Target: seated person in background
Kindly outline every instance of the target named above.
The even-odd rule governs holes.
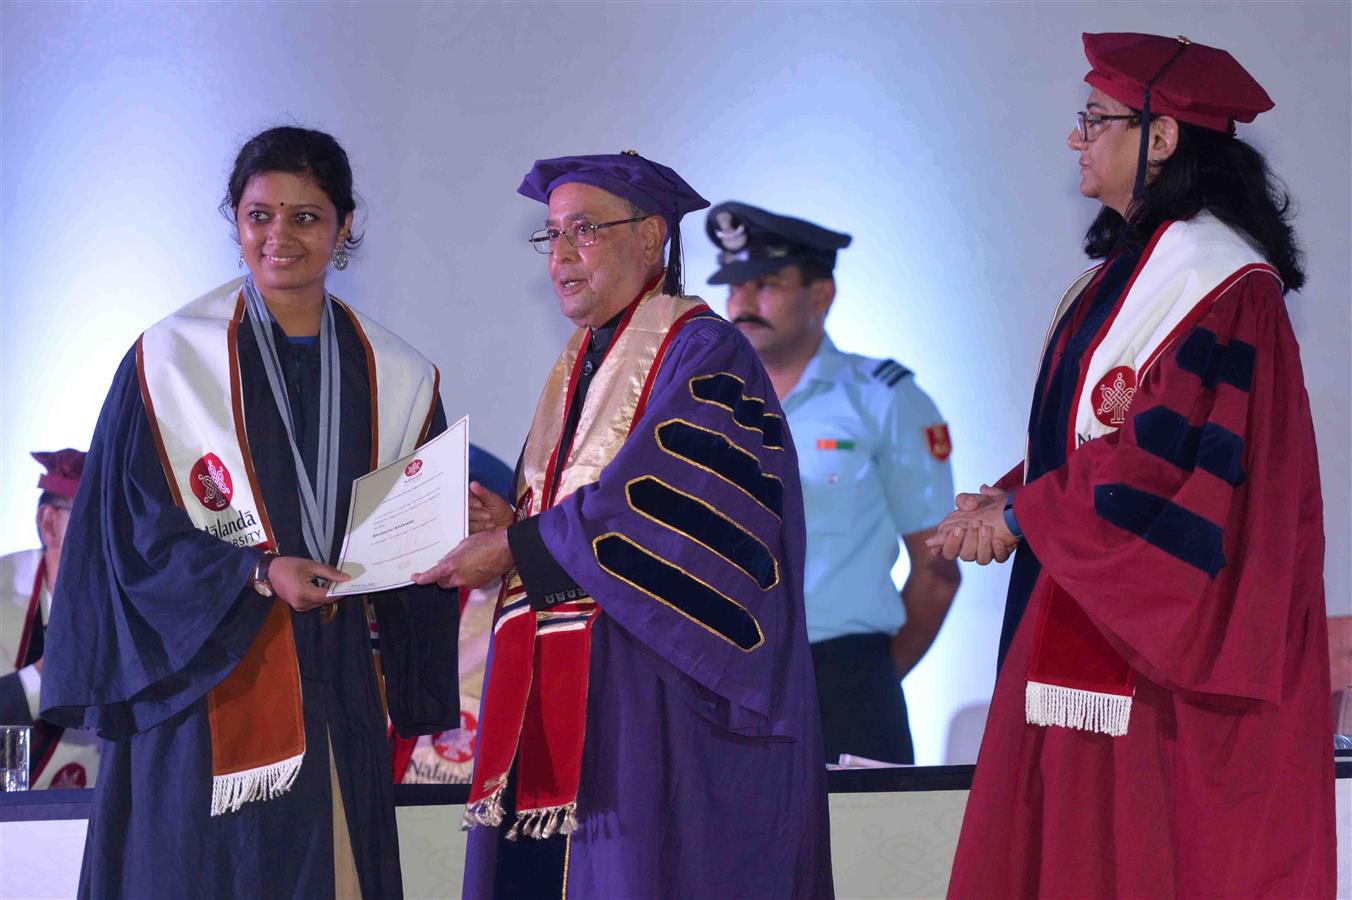
[[[1336,746],[1340,749],[1352,749],[1352,616],[1330,616],[1328,620],[1333,722]]]
[[[99,756],[96,737],[86,732],[67,730],[37,718],[46,632],[71,507],[84,465],[86,453],[69,448],[52,452],[35,452],[31,455],[47,469],[36,485],[42,490],[35,518],[42,548],[16,552],[0,557],[0,674],[0,724],[33,725],[30,743],[30,789],[92,787],[97,773]]]
[[[848,754],[894,763],[915,762],[901,681],[933,643],[961,580],[956,563],[929,554],[924,543],[951,508],[950,439],[938,409],[907,369],[891,360],[873,359],[837,350],[823,324],[837,291],[833,271],[837,251],[849,245],[850,236],[741,203],[726,202],[710,210],[705,230],[720,250],[721,267],[708,282],[729,285],[727,316],[755,347],[781,401],[797,447],[808,537],[804,587],[808,630],[821,709],[827,762]],[[899,535],[907,550],[912,568],[899,600],[890,572],[897,559]]]
[[[431,735],[404,738],[391,730],[395,783],[470,783],[477,741],[482,686],[499,582],[481,588],[460,590],[459,662],[460,726]],[[511,496],[513,473],[508,464],[489,452],[471,443],[469,450],[469,480],[505,500]]]

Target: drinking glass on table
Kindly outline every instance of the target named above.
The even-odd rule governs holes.
[[[18,725],[0,725],[0,792],[27,791],[29,787],[29,752],[31,733],[31,727]]]

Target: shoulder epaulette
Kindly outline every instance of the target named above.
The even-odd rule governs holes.
[[[879,362],[871,372],[871,377],[882,382],[892,388],[904,378],[912,374],[910,370],[891,359],[887,359]]]

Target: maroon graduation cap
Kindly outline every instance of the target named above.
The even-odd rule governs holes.
[[[1083,80],[1120,102],[1142,110],[1140,126],[1142,134],[1135,196],[1143,191],[1150,116],[1165,115],[1212,130],[1234,135],[1236,121],[1252,122],[1257,115],[1275,106],[1263,87],[1226,51],[1193,42],[1181,35],[1175,38],[1139,33],[1083,33],[1084,50],[1092,69]]]
[[[47,470],[39,479],[37,485],[42,490],[73,499],[77,492],[87,453],[71,448],[67,448],[56,451],[33,451],[31,456]]]

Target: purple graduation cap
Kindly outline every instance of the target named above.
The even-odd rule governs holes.
[[[518,194],[546,204],[552,191],[563,184],[575,182],[591,185],[628,200],[645,212],[663,217],[666,222],[671,245],[669,251],[663,292],[669,295],[679,295],[683,292],[681,244],[679,222],[684,214],[709,207],[710,203],[700,195],[671,168],[643,157],[631,149],[622,153],[561,157],[536,161],[518,188]]]

